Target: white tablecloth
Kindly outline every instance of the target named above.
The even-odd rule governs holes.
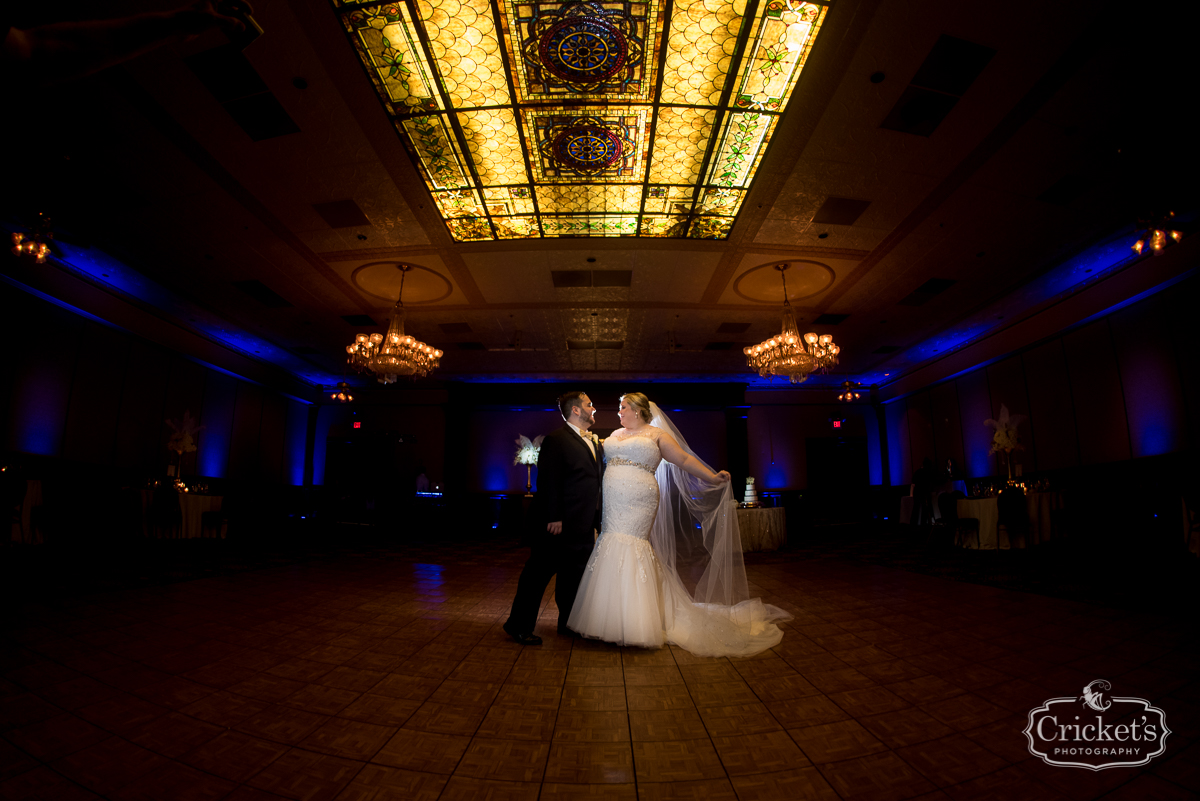
[[[200,538],[206,535],[216,537],[224,536],[220,530],[205,532],[202,525],[203,513],[210,511],[221,511],[223,496],[199,495],[184,493],[178,494],[181,516],[181,527],[178,531],[164,530],[156,527],[153,517],[153,490],[141,490],[143,518],[143,535],[148,538],[173,537],[188,538]]]
[[[43,534],[40,526],[34,518],[33,509],[43,505],[42,488],[42,482],[37,479],[28,479],[25,483],[25,493],[20,507],[19,518],[13,518],[10,535],[12,542],[27,544],[41,544],[43,540]]]
[[[187,493],[180,493],[180,502],[182,517],[182,538],[198,538],[206,535],[202,527],[202,513],[210,511],[220,511],[224,497],[220,496],[195,495]],[[215,537],[221,536],[221,531],[217,529],[206,533]]]
[[[976,499],[959,499],[956,505],[959,518],[974,518],[979,520],[979,533],[977,539],[965,531],[957,536],[958,543],[964,547],[986,549],[1009,548],[1010,546],[1006,535],[1001,545],[998,524],[998,497]]]
[[[785,546],[787,542],[785,509],[781,507],[766,507],[762,508],[737,508],[737,518],[744,552],[756,551],[777,550]]]
[[[1027,502],[1029,518],[1029,531],[1027,539],[1027,546],[1033,546],[1048,542],[1052,537],[1051,511],[1062,508],[1063,502],[1061,493],[1055,492],[1032,492],[1027,494]]]
[[[958,517],[963,518],[975,518],[980,520],[978,546],[974,537],[968,534],[959,535],[959,543],[964,547],[987,549],[1000,549],[1032,547],[1049,541],[1052,536],[1051,511],[1063,507],[1061,492],[1032,492],[1025,495],[1029,524],[1027,534],[1014,533],[1011,538],[1006,526],[999,526],[998,497],[978,499],[960,499],[957,504]]]

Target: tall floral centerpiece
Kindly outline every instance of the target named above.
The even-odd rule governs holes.
[[[174,431],[167,442],[168,449],[176,454],[175,465],[168,465],[167,471],[168,475],[178,478],[182,471],[182,458],[184,453],[196,452],[197,448],[194,437],[205,427],[197,425],[197,421],[190,415],[190,411],[185,410],[182,420],[178,422],[170,419],[166,420],[167,425]]]
[[[518,446],[514,459],[514,465],[523,464],[527,466],[527,488],[526,497],[532,497],[531,488],[531,467],[537,463],[543,436],[539,435],[532,441],[524,435],[519,435],[515,441]]]
[[[1007,464],[1008,478],[1012,479],[1012,466],[1011,455],[1012,451],[1025,449],[1019,438],[1018,425],[1026,419],[1025,415],[1011,414],[1006,406],[1002,403],[999,418],[985,420],[984,424],[994,429],[994,435],[989,453],[1004,453]]]

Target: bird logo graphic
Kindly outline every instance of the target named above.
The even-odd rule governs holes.
[[[1107,710],[1111,707],[1112,701],[1105,701],[1101,691],[1107,691],[1111,689],[1111,684],[1105,680],[1095,680],[1084,687],[1083,694],[1080,699],[1090,708],[1096,711],[1102,712]]]

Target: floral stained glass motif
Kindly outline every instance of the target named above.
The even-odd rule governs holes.
[[[821,29],[830,2],[779,0],[495,0],[411,0],[383,3],[372,0],[333,0],[349,38],[381,100],[423,176],[453,239],[460,241],[568,236],[631,236],[716,239],[727,238]]]
[[[406,6],[402,4],[388,3],[373,8],[353,11],[343,16],[343,22],[351,34],[359,56],[368,65],[374,85],[384,101],[397,114],[416,108],[431,110],[440,107],[434,91],[434,82],[426,61],[421,57],[417,31],[410,20]]]

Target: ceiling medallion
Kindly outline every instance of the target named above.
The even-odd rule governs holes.
[[[625,65],[629,50],[627,40],[621,32],[601,18],[588,16],[571,18],[560,21],[541,37],[538,50],[542,65],[557,77],[571,83],[590,84],[606,81]]]

